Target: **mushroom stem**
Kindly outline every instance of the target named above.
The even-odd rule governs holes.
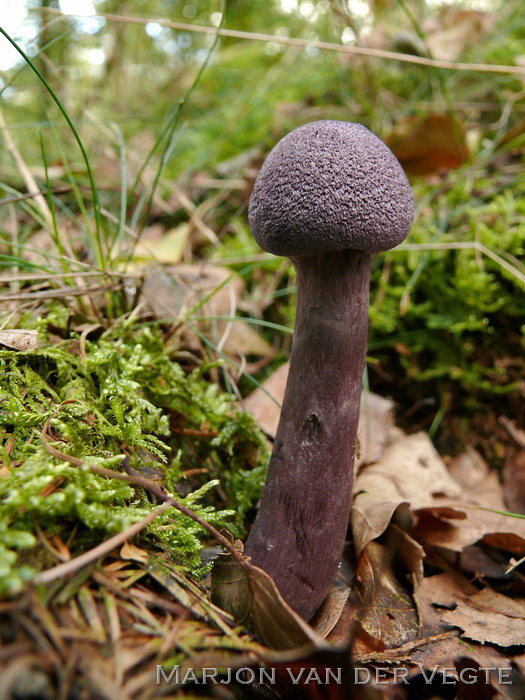
[[[253,562],[271,575],[284,598],[297,613],[306,619],[310,618],[322,601],[337,571],[347,531],[353,479],[353,462],[367,339],[369,289],[371,256],[353,249],[292,258],[297,271],[297,308],[290,371],[268,474],[259,510],[245,547]]]

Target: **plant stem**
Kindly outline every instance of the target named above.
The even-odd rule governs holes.
[[[245,547],[245,554],[252,556],[252,562],[271,575],[285,600],[305,619],[309,619],[322,601],[335,574],[341,557],[347,530],[353,479],[353,458],[358,421],[367,338],[369,287],[371,259],[369,255],[355,251],[342,251],[297,258],[293,261],[297,270],[297,309],[290,372],[267,479],[259,511]]]

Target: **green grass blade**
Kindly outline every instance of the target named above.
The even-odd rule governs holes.
[[[22,57],[45,87],[66,121],[76,141],[81,153],[86,166],[91,191],[93,199],[93,203],[95,226],[95,235],[97,254],[97,262],[102,270],[104,266],[104,259],[101,236],[100,209],[98,194],[88,156],[80,136],[67,111],[54,91],[48,82],[30,58],[18,45],[4,29],[0,26],[0,33],[6,38]]]

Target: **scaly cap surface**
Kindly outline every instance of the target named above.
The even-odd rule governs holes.
[[[263,249],[277,255],[292,257],[311,255],[319,252],[352,249],[373,253],[393,248],[406,238],[413,222],[414,200],[408,180],[396,157],[382,141],[362,125],[340,121],[323,120],[307,124],[294,130],[281,139],[267,157],[257,177],[249,206],[249,223],[255,239]]]

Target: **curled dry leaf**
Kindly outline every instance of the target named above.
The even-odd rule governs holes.
[[[414,590],[414,599],[416,603],[419,615],[420,623],[425,633],[432,634],[439,633],[447,628],[442,619],[443,609],[447,610],[453,608],[460,597],[475,594],[478,589],[459,573],[452,570],[445,573],[429,576],[422,579]]]
[[[339,572],[332,584],[327,596],[311,621],[311,625],[321,637],[327,638],[330,633],[337,625],[342,615],[350,593],[350,588],[349,583]],[[331,639],[332,643],[335,640]]]
[[[265,380],[263,384],[246,397],[244,401],[244,407],[253,417],[266,434],[273,438],[275,437],[280,417],[281,407],[285,392],[289,371],[289,361],[283,364]]]
[[[449,473],[460,486],[464,493],[470,493],[479,487],[491,475],[491,470],[487,463],[478,452],[471,448],[455,457],[450,460],[447,465]]]
[[[352,510],[352,526],[356,551],[358,555],[369,542],[383,533],[389,524],[393,514],[401,504],[408,504],[411,509],[424,508],[432,505],[436,494],[444,495],[451,498],[460,496],[461,491],[458,485],[450,476],[443,462],[425,432],[409,436],[402,436],[386,448],[380,460],[376,463],[362,469],[358,474],[354,488],[354,502]]]
[[[508,509],[516,513],[525,514],[525,449],[521,449],[505,462],[503,473],[503,483],[504,499]]]
[[[139,262],[152,261],[164,264],[175,264],[180,262],[183,258],[191,228],[187,221],[178,226],[167,231],[158,226],[149,227],[148,235],[143,235],[135,247],[133,259],[135,263]]]
[[[512,514],[493,512],[477,505],[459,502],[445,509],[433,508],[417,511],[418,522],[413,531],[414,537],[419,541],[424,542],[426,546],[438,546],[452,551],[461,552],[467,547],[481,540],[521,556],[525,551],[525,520],[512,517]]]
[[[517,518],[505,513],[506,509],[502,488],[498,476],[473,449],[451,460],[448,470],[461,488],[461,499],[434,499],[434,504],[429,507],[416,510],[417,522],[413,530],[413,535],[427,546],[436,546],[467,554],[467,549],[479,541],[521,556],[525,553],[525,520]],[[470,559],[477,553],[469,551]],[[488,573],[485,563],[483,570]],[[500,574],[504,573],[501,565]]]
[[[458,572],[452,570],[444,573],[426,577],[421,581],[418,587],[418,593],[421,598],[425,598],[428,602],[434,605],[445,608],[452,608],[456,605],[458,600],[474,594],[479,590]]]
[[[262,643],[275,650],[286,650],[304,648],[304,653],[311,653],[315,650],[327,648],[327,644],[323,640],[307,623],[288,606],[281,596],[271,577],[263,570],[251,564],[246,559],[243,563],[234,559],[231,554],[220,555],[215,562],[212,574],[212,601],[231,614],[236,621],[251,630]]]
[[[359,558],[358,567],[356,594],[359,600],[356,616],[366,635],[365,640],[361,639],[361,645],[366,644],[376,649],[396,648],[416,638],[418,634],[418,620],[416,610],[412,599],[398,581],[393,571],[390,547],[386,547],[376,542],[369,542]]]

